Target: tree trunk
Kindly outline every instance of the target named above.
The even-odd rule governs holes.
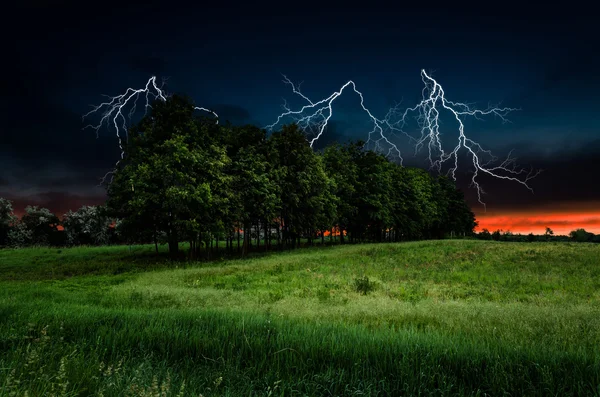
[[[270,244],[270,237],[269,222],[265,218],[264,225],[265,247],[265,251],[268,251]]]
[[[256,226],[256,242],[257,250],[259,249],[260,245],[260,223],[261,222],[257,221]]]
[[[179,249],[178,242],[172,237],[170,238],[169,239],[168,245],[169,247],[169,252],[172,258],[174,258],[178,255]]]
[[[280,251],[281,249],[281,242],[282,244],[281,237],[281,223],[279,220],[276,224],[277,236],[277,247]]]
[[[250,242],[250,236],[251,238],[249,231],[250,228],[248,223],[245,223],[243,228],[244,232],[243,243],[243,256],[245,256],[248,254]]]

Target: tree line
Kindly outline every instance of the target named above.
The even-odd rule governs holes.
[[[425,170],[400,166],[379,153],[366,149],[364,142],[334,144],[317,153],[312,149],[297,124],[286,125],[269,135],[265,130],[252,125],[236,126],[221,124],[197,114],[189,98],[176,95],[165,101],[155,101],[147,115],[129,129],[127,140],[123,142],[123,158],[109,177],[107,202],[102,208],[88,207],[65,215],[61,221],[50,213],[38,214],[41,209],[32,206],[29,210],[54,228],[61,222],[69,244],[90,243],[103,244],[110,241],[135,242],[153,242],[158,249],[159,244],[168,244],[170,255],[179,256],[181,243],[186,243],[191,259],[210,254],[212,245],[246,253],[252,250],[286,249],[326,241],[344,243],[397,241],[473,235],[475,218],[462,193],[448,177],[431,175]],[[34,230],[28,211],[22,219],[3,222],[4,240],[25,233],[24,241],[36,241],[36,231],[30,236],[23,230]]]
[[[545,233],[537,235],[533,233],[526,234],[514,233],[510,231],[505,231],[498,229],[492,232],[485,228],[475,235],[477,239],[486,240],[518,242],[587,242],[600,243],[600,234],[596,234],[589,232],[582,228],[580,228],[573,230],[567,235],[555,235],[552,229],[547,226]]]

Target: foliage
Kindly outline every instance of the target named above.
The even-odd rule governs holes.
[[[487,228],[485,228],[481,230],[482,231],[478,234],[478,238],[484,240],[490,240],[492,239],[492,235]]]
[[[592,242],[594,239],[594,235],[595,234],[587,232],[584,228],[580,228],[570,232],[569,237],[575,241],[578,242]]]
[[[320,218],[331,201],[328,176],[326,174],[321,160],[310,147],[304,135],[296,125],[282,127],[281,131],[273,133],[270,138],[275,153],[274,164],[274,177],[281,199],[281,219],[283,227],[283,242],[295,246],[301,236],[312,236],[319,225]]]
[[[224,148],[217,143],[219,129],[211,122],[206,122],[193,114],[193,107],[187,98],[175,96],[166,101],[155,103],[149,115],[130,131],[128,143],[125,147],[126,159],[116,172],[108,190],[109,198],[107,205],[113,216],[124,219],[131,227],[125,227],[124,230],[146,229],[156,243],[160,232],[164,232],[172,254],[177,256],[179,241],[192,241],[192,252],[196,252],[195,246],[205,241],[205,234],[211,232],[221,221],[217,216],[227,204],[226,189],[227,179],[223,172],[229,161]]]
[[[16,248],[24,247],[29,246],[33,244],[33,231],[27,228],[26,224],[17,220],[8,231],[7,236],[7,242],[8,246]]]
[[[0,247],[7,245],[9,242],[9,233],[11,228],[16,221],[16,217],[13,212],[13,208],[12,203],[10,200],[0,197]]]
[[[75,212],[70,211],[64,215],[62,222],[66,236],[67,243],[70,245],[102,245],[108,243],[110,237],[109,232],[109,228],[112,222],[111,218],[107,217],[102,207],[92,206],[84,206]]]
[[[49,210],[45,208],[40,208],[36,206],[26,206],[25,213],[19,220],[15,220],[11,229],[8,234],[9,245],[16,247],[21,247],[29,245],[50,245],[59,243],[60,236],[58,229],[60,222],[59,218]]]

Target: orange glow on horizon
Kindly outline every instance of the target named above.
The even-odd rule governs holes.
[[[582,228],[589,232],[596,234],[600,234],[600,203],[574,203],[567,206],[550,206],[532,209],[527,211],[513,211],[509,210],[492,212],[482,212],[476,213],[476,219],[479,226],[475,229],[478,233],[485,228],[492,232],[499,229],[503,231],[509,231],[515,234],[544,234],[547,227],[551,228],[555,235],[567,235],[573,230]]]

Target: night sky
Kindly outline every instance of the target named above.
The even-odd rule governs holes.
[[[45,206],[60,214],[85,204],[102,204],[106,190],[96,185],[120,156],[114,130],[102,129],[98,138],[93,130],[83,130],[82,115],[105,99],[102,94],[118,95],[128,87],[141,88],[152,74],[166,79],[167,92],[189,94],[199,105],[214,109],[224,121],[270,125],[281,111],[282,97],[295,102],[289,87],[282,82],[282,72],[295,82],[303,81],[302,91],[313,99],[323,99],[351,78],[365,95],[365,104],[380,118],[398,101],[411,106],[420,100],[422,86],[419,70],[426,69],[444,88],[448,99],[472,103],[485,109],[489,102],[522,109],[509,115],[509,125],[494,119],[467,122],[467,133],[500,157],[512,150],[520,165],[544,170],[531,184],[534,194],[514,183],[482,177],[487,212],[477,203],[474,189],[469,189],[463,177],[459,181],[483,228],[542,233],[547,225],[564,234],[578,226],[600,234],[600,51],[600,42],[593,11],[582,9],[540,9],[522,4],[517,8],[487,2],[473,8],[396,5],[397,9],[368,2],[357,8],[320,4],[279,2],[272,7],[222,3],[181,6],[168,2],[138,6],[106,3],[30,2],[4,10],[13,17],[17,28],[3,24],[0,163],[0,196],[13,199],[18,213],[28,204]],[[358,99],[350,94],[341,101],[324,141],[365,138],[367,117],[358,111]],[[406,164],[419,164],[425,154],[406,151]],[[456,134],[446,131],[447,142],[454,143]]]

